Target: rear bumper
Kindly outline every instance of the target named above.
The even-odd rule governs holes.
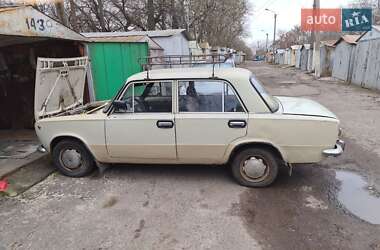
[[[345,148],[345,142],[342,140],[338,140],[336,143],[335,148],[331,149],[329,149],[323,150],[323,154],[328,157],[331,156],[336,157],[340,155],[344,152]]]

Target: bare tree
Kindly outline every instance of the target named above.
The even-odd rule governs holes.
[[[156,26],[154,6],[154,1],[152,0],[148,0],[147,3],[147,26],[148,30],[153,30],[157,27]]]
[[[56,0],[55,5],[56,11],[58,18],[64,25],[68,25],[67,19],[65,13],[65,7],[64,0]]]
[[[66,0],[65,6],[63,0],[59,0],[59,2],[55,2],[52,9],[47,3],[39,7],[40,10],[62,20],[61,17],[68,17],[68,25],[75,30],[79,32],[118,31],[128,31],[132,27],[139,30],[145,30],[164,29],[171,28],[175,29],[180,28],[187,29],[191,36],[200,42],[206,41],[215,46],[238,47],[247,49],[242,40],[244,36],[244,29],[246,17],[250,12],[250,6],[247,0],[175,0]]]
[[[349,5],[350,7],[357,8],[372,8],[373,10],[373,23],[376,24],[380,24],[380,0],[351,0],[351,2]]]
[[[69,8],[70,12],[69,17],[69,22],[74,30],[78,32],[80,31],[79,26],[77,15],[76,11],[75,4],[74,0],[69,0]]]

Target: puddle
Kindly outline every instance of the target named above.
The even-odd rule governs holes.
[[[348,210],[353,214],[361,219],[370,223],[380,225],[380,197],[378,197],[369,190],[368,185],[364,178],[359,175],[352,172],[346,171],[336,171],[336,179],[341,181],[341,185],[340,189],[338,193],[338,199],[341,204]]]

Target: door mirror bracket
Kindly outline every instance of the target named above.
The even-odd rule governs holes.
[[[125,112],[129,109],[126,108],[128,108],[126,102],[121,100],[114,100],[112,103],[113,106],[115,110],[115,112]]]

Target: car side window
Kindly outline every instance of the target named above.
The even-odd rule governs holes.
[[[188,81],[179,81],[178,88],[178,92],[179,112],[244,112],[239,100],[236,96],[232,88],[226,82],[222,81],[200,80],[192,80]]]
[[[244,109],[241,104],[233,89],[229,84],[225,83],[224,88],[224,112],[244,112]]]
[[[172,82],[140,82],[138,83],[134,83],[128,86],[121,100],[125,102],[125,110],[119,112],[149,113],[172,113]]]
[[[218,81],[179,81],[179,112],[223,112],[223,107],[222,103],[223,95],[223,83]]]

